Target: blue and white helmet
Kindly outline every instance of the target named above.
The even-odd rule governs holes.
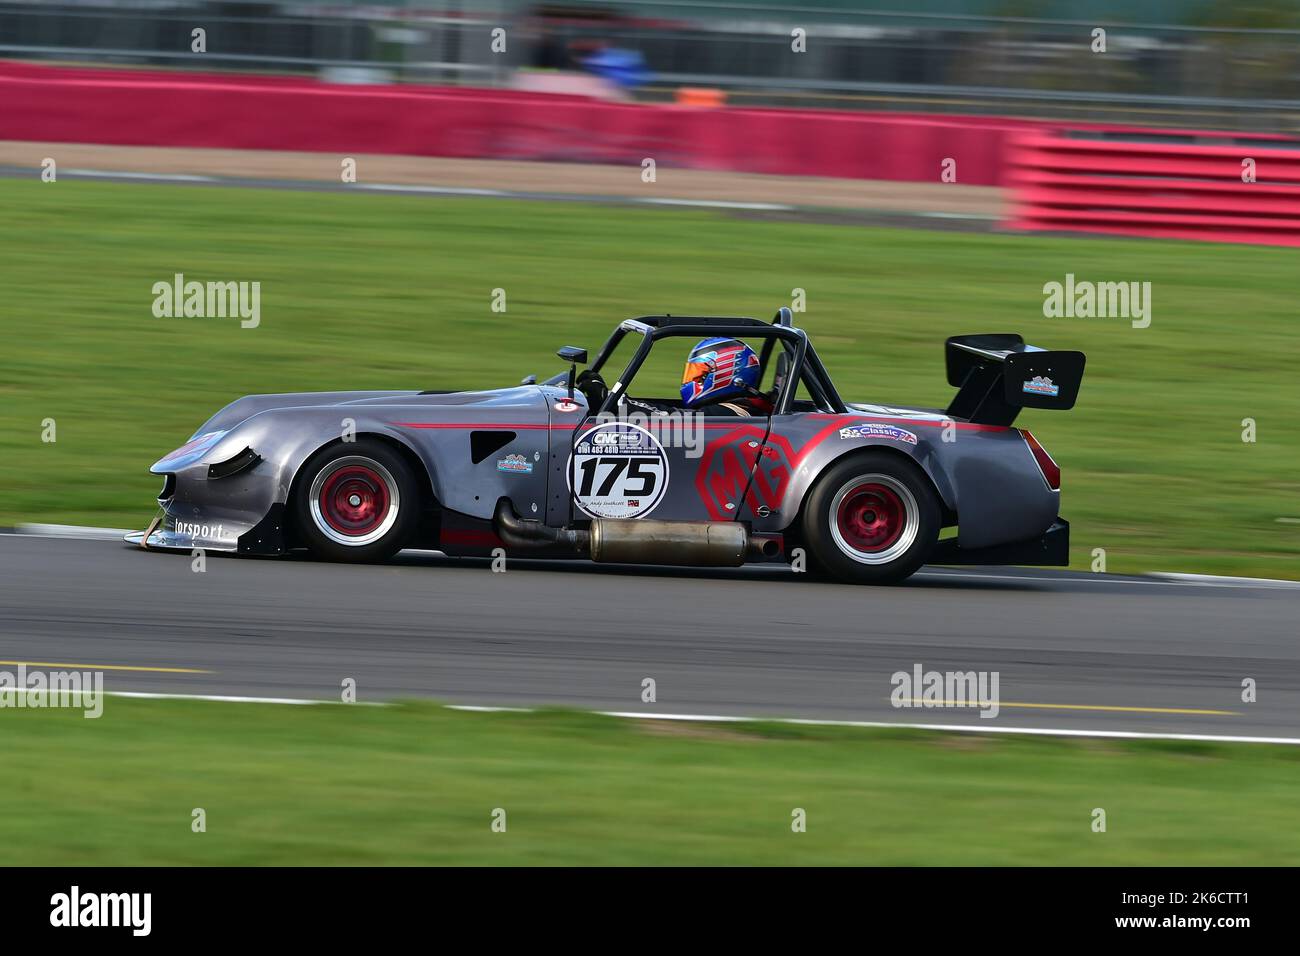
[[[682,381],[681,394],[684,406],[691,407],[756,393],[761,375],[760,359],[753,349],[737,339],[717,337],[703,340],[695,346],[688,356]]]

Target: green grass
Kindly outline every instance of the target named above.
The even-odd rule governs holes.
[[[1085,350],[1090,360],[1079,406],[1072,413],[1028,412],[1023,416],[1066,470],[1062,512],[1072,520],[1076,566],[1089,567],[1093,548],[1106,549],[1109,570],[1169,569],[1300,577],[1300,526],[1276,520],[1300,516],[1299,331],[1300,256],[1293,250],[1209,244],[998,236],[755,221],[707,212],[639,210],[588,205],[9,180],[1,182],[4,370],[0,382],[0,524],[37,520],[136,526],[148,519],[157,483],[145,469],[224,403],[245,393],[324,388],[457,388],[516,383],[525,372],[556,372],[555,346],[598,344],[620,317],[658,311],[769,314],[798,287],[807,290],[808,312],[802,317],[846,399],[943,406],[952,393],[943,376],[942,339],[955,333],[1018,330],[1037,345]],[[234,319],[154,319],[151,286],[178,271],[192,279],[262,281],[262,326],[243,330]],[[1042,286],[1071,272],[1081,279],[1152,282],[1154,321],[1149,329],[1133,329],[1125,319],[1044,319]],[[1258,422],[1258,442],[1241,442],[1242,418]],[[41,421],[56,419],[58,442],[41,443]],[[489,309],[494,288],[506,289],[508,312]]]
[[[0,843],[7,858],[50,865],[301,864],[863,864],[1293,865],[1300,861],[1300,833],[1294,825],[1294,796],[1300,784],[1300,748],[1005,738],[783,725],[703,725],[630,721],[564,712],[469,714],[427,704],[298,707],[109,698],[98,721],[74,711],[6,710],[0,760],[15,771],[0,793]],[[807,832],[791,832],[793,809],[806,811]],[[195,807],[206,811],[206,833],[190,831]],[[1092,832],[1093,808],[1106,810],[1106,833]],[[505,809],[506,832],[491,832],[492,813]]]

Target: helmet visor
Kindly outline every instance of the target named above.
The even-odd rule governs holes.
[[[699,381],[713,370],[715,364],[711,361],[692,361],[686,362],[682,380],[683,385]]]

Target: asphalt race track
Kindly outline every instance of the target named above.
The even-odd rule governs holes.
[[[653,570],[512,560],[504,573],[492,572],[489,562],[407,551],[385,566],[363,566],[208,555],[204,573],[193,572],[189,555],[144,552],[110,540],[79,540],[0,534],[0,669],[13,671],[19,662],[105,670],[105,690],[339,700],[343,679],[355,677],[359,701],[421,696],[459,704],[506,706],[558,705],[646,713],[787,717],[1005,727],[1300,738],[1300,588],[1206,584],[1022,569],[926,570],[901,587],[867,588],[820,583],[778,566],[722,571]],[[996,719],[980,718],[976,709],[892,707],[892,673],[935,670],[999,672],[1001,707]],[[1257,680],[1258,701],[1241,702],[1242,679]],[[656,681],[657,702],[642,702],[642,680]]]

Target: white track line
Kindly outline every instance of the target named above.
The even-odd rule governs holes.
[[[1062,737],[1197,741],[1204,742],[1300,745],[1300,738],[1233,735],[1193,734],[1098,730],[999,727],[968,725],[905,723],[805,718],[769,718],[744,716],[613,711],[592,711],[595,715],[621,719],[674,721],[704,723],[760,723],[876,729],[908,729],[963,733],[1003,734]],[[126,698],[269,704],[354,706],[336,700],[137,692],[106,692],[105,696]],[[486,705],[443,705],[446,709],[474,713],[537,713],[536,708]],[[393,705],[385,702],[357,702],[364,706],[387,707]]]
[[[406,185],[402,184],[364,183],[357,183],[354,188],[366,190],[390,192],[427,194],[499,197],[511,197],[519,194],[501,190],[481,188],[424,186],[415,184]]]
[[[1201,585],[1223,587],[1242,586],[1276,588],[1300,588],[1300,582],[1280,579],[1265,579],[1245,577],[1221,576],[1174,572],[1158,572],[1147,572],[1151,577],[1176,581],[1183,581]]]
[[[214,177],[200,175],[117,171],[73,168],[64,171],[66,175],[110,178],[172,181],[183,182],[217,182]]]
[[[1100,573],[1080,576],[1037,576],[973,572],[957,569],[938,570],[941,566],[930,566],[916,573],[916,577],[947,578],[963,580],[1021,581],[1039,583],[1101,583],[1112,585],[1183,587],[1212,587],[1236,589],[1279,589],[1300,588],[1300,582],[1271,579],[1237,578],[1220,578],[1210,575],[1181,575],[1169,572],[1150,572],[1130,577],[1114,576]]]
[[[1016,734],[1022,735],[1204,741],[1300,745],[1300,738],[1123,731],[1033,728],[993,727],[978,725],[964,725],[886,722],[802,718],[781,718],[775,719],[710,715],[661,714],[642,712],[622,712],[596,711],[600,715],[620,718],[648,720],[673,720],[693,722],[756,723],[767,722],[796,725],[851,727],[860,728],[899,728],[969,733]]]
[[[628,201],[659,205],[750,210],[763,211],[793,211],[796,207],[783,204],[735,201],[678,199],[670,198],[642,197],[621,197]]]
[[[15,530],[18,535],[66,538],[82,540],[122,540],[122,536],[129,533],[129,529],[119,529],[53,524],[28,523],[18,525]]]
[[[817,210],[817,206],[807,207],[785,204],[760,202],[594,194],[582,194],[576,197],[570,194],[556,193],[553,198],[562,200],[574,198],[608,202],[739,210],[792,212],[800,210]],[[546,193],[524,190],[504,190],[484,188],[430,186],[414,184],[373,183],[350,184],[353,189],[396,193],[507,198],[534,200],[548,198]],[[65,174],[73,176],[154,181],[194,182],[234,184],[257,177],[218,177],[188,174],[135,172],[76,168],[65,170]],[[992,214],[937,211],[919,211],[862,209],[857,211],[867,215],[898,216],[934,219],[981,221],[997,221],[1000,217]],[[315,181],[302,181],[310,185],[316,185]]]
[[[996,221],[1000,219],[998,215],[975,213],[965,213],[938,211],[925,211],[913,212],[903,211],[901,215],[927,218],[961,220],[990,221]],[[891,214],[889,210],[879,210],[880,214],[885,215]]]
[[[228,695],[182,694],[178,693],[109,691],[103,693],[109,697],[172,700],[194,700],[216,702],[298,705],[345,705],[342,700],[267,697]],[[362,701],[347,705],[359,704],[370,707],[385,707],[391,705],[381,702],[366,702]]]

